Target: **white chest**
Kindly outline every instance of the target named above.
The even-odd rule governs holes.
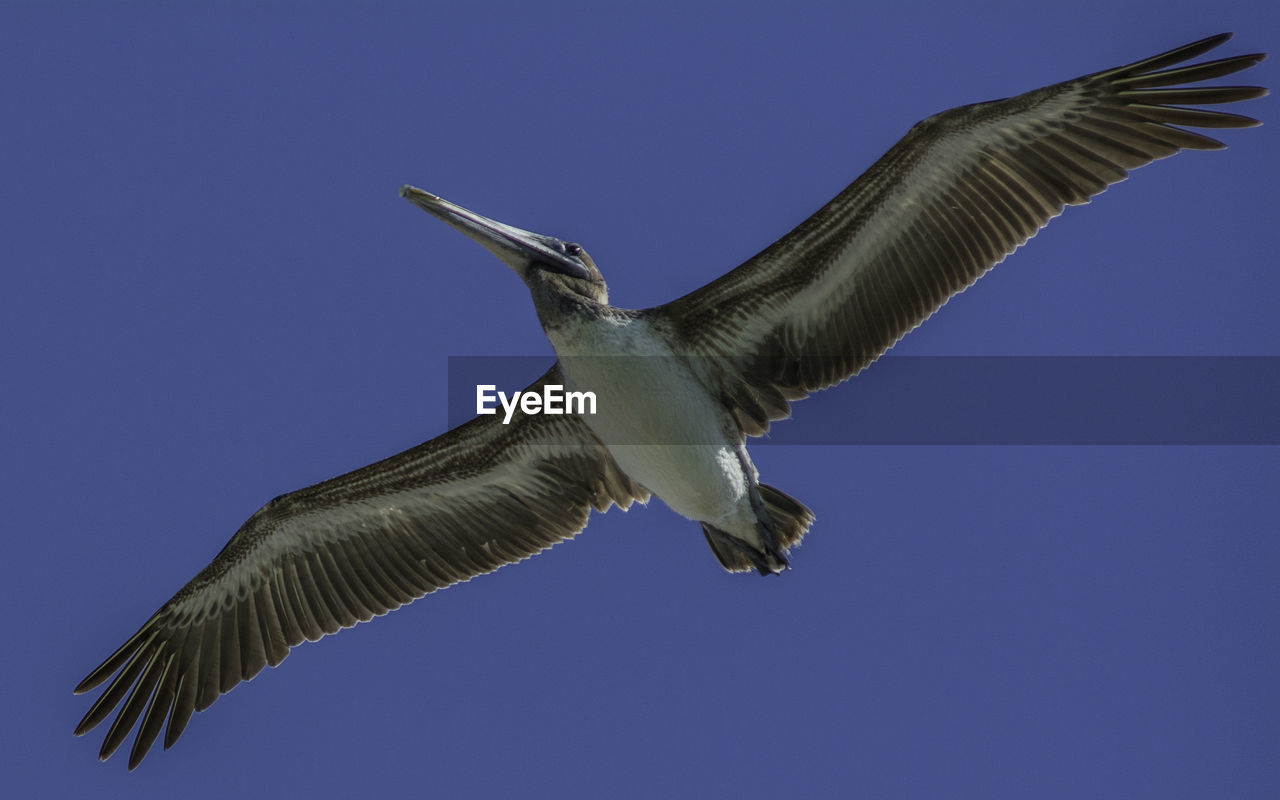
[[[592,321],[570,329],[560,328],[549,334],[559,356],[567,390],[595,392],[597,413],[583,417],[595,434],[605,443],[621,468],[680,514],[693,519],[712,521],[734,512],[745,502],[749,482],[737,453],[740,443],[730,414],[642,319]]]

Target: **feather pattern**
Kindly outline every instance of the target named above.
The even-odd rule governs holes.
[[[735,415],[741,434],[758,435],[790,411],[789,402],[849,378],[1011,252],[1068,205],[1084,203],[1135,168],[1183,149],[1217,149],[1222,143],[1182,127],[1235,128],[1258,124],[1248,117],[1185,106],[1230,103],[1265,95],[1260,87],[1183,85],[1233,74],[1263,59],[1255,54],[1184,65],[1227,40],[1222,34],[1131,64],[999,101],[960,107],[926,119],[829,204],[745,264],[689,295],[638,315],[682,355],[705,362],[697,373]],[[80,736],[113,716],[99,755],[105,760],[137,729],[128,762],[134,769],[162,733],[165,749],[180,737],[194,713],[289,654],[291,648],[385,613],[430,592],[519,561],[578,533],[592,512],[648,499],[648,491],[626,475],[580,416],[516,416],[508,426],[487,415],[417,447],[340,477],[274,499],[254,514],[213,560],[77,687],[78,693],[106,685],[75,730]],[[500,257],[524,234],[541,258],[550,255],[563,276],[585,270],[591,298],[605,305],[604,282],[581,250],[547,249],[552,240],[469,215],[504,236]],[[465,211],[416,189],[417,203],[461,219]],[[558,364],[527,390],[564,382]]]
[[[1220,149],[1219,141],[1175,126],[1238,128],[1259,124],[1247,116],[1181,106],[1238,102],[1266,95],[1266,89],[1249,86],[1178,86],[1231,74],[1256,64],[1265,56],[1252,54],[1175,67],[1224,43],[1231,34],[1220,34],[1135,63],[1000,100],[959,107],[925,119],[849,187],[788,234],[734,270],[679,299],[644,312],[690,355],[711,361],[743,433],[756,436],[790,413],[788,403],[768,402],[770,398],[798,399],[851,377],[1024,242],[1069,205],[1083,204],[1133,169],[1185,149]]]
[[[294,646],[383,614],[426,594],[530,556],[576,534],[586,525],[589,513],[648,499],[648,492],[625,476],[578,416],[515,415],[508,426],[494,416],[481,417],[417,447],[367,467],[272,500],[247,521],[212,562],[155,613],[141,629],[78,685],[77,694],[92,689],[116,675],[74,731],[81,736],[120,709],[101,748],[100,759],[110,757],[141,718],[129,761],[131,770],[140,762],[169,719],[163,745],[167,749],[178,739],[192,715],[266,667],[278,665]],[[558,365],[529,387],[528,392],[561,382]]]

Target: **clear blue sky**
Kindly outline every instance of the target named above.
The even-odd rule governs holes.
[[[179,745],[126,774],[124,754],[98,765],[102,729],[79,741],[70,732],[91,701],[70,689],[203,565],[262,501],[434,437],[444,429],[447,355],[548,353],[523,286],[486,252],[395,196],[406,181],[514,225],[582,241],[604,270],[617,304],[642,308],[678,296],[733,267],[825,202],[923,116],[1138,59],[1224,29],[1238,32],[1222,54],[1278,49],[1276,3],[1082,0],[1066,3],[686,4],[666,10],[601,11],[596,4],[362,4],[357,10],[298,3],[247,5],[7,3],[1,13],[4,277],[0,300],[6,552],[0,566],[9,634],[3,653],[3,781],[16,797],[451,796],[1280,797],[1280,449],[1273,447],[756,446],[762,477],[807,502],[819,519],[788,574],[771,580],[720,573],[696,526],[660,506],[597,517],[578,541],[311,645],[195,717]],[[900,354],[1280,355],[1277,104],[1268,98],[1241,109],[1270,124],[1224,135],[1231,149],[1162,161],[1062,219],[900,345]],[[1274,59],[1249,72],[1244,81],[1280,87]]]

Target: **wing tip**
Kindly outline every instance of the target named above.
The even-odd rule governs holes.
[[[1174,49],[1168,54],[1181,53],[1183,60],[1190,59],[1221,46],[1234,37],[1235,33],[1231,31],[1227,31],[1205,37]]]

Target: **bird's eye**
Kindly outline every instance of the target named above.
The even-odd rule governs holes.
[[[575,243],[566,243],[564,246],[564,252],[571,256],[579,256],[582,252],[582,247]]]

